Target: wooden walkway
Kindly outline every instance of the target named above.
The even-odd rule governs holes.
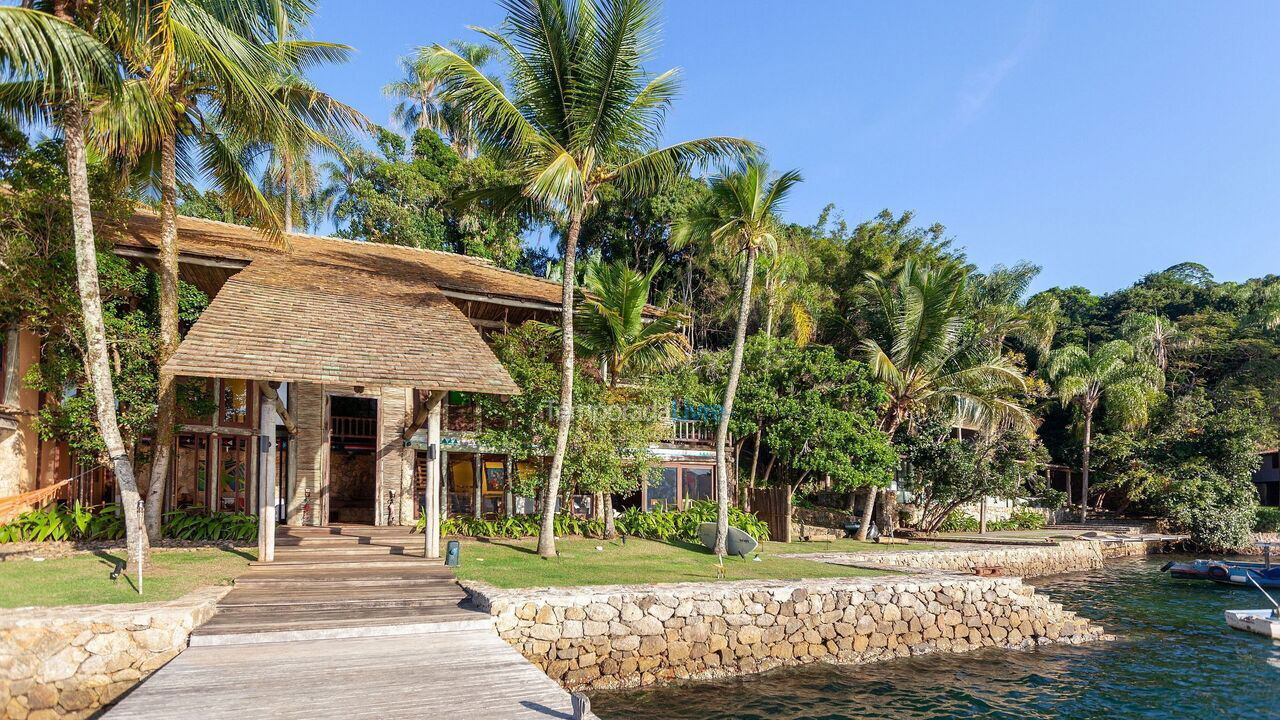
[[[421,559],[422,535],[410,536],[400,529],[343,526],[328,528],[282,528],[277,539],[276,563],[254,564],[219,603],[217,615],[191,634],[189,648],[130,692],[104,715],[114,720],[186,717],[234,720],[293,718],[447,719],[572,718],[570,695],[497,636],[490,615],[470,608],[451,571],[438,562]]]

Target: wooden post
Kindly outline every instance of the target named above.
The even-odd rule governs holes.
[[[505,515],[512,518],[515,514],[514,503],[514,494],[512,490],[513,470],[513,465],[510,454],[504,456],[505,481],[504,494]]]
[[[422,511],[427,514],[424,531],[425,537],[425,557],[430,558],[440,558],[441,510],[440,504],[441,492],[441,465],[444,454],[440,450],[441,424],[441,406],[444,392],[434,391],[427,397],[428,406],[427,429],[429,446],[435,448],[434,457],[428,461],[427,475],[428,485],[425,493],[427,501]]]
[[[980,507],[980,525],[979,534],[985,534],[987,530],[987,497],[984,495],[981,500]]]
[[[258,541],[258,559],[264,562],[272,562],[274,558],[276,519],[275,515],[276,495],[275,479],[276,475],[277,453],[275,430],[277,422],[277,413],[275,404],[265,395],[260,402],[259,424],[261,443],[265,444],[267,452],[257,452],[261,460],[258,464],[258,511],[259,518]],[[277,395],[275,402],[280,401]]]
[[[473,487],[474,493],[473,506],[473,514],[475,518],[481,518],[483,498],[482,489],[483,477],[482,479],[483,463],[482,455],[478,450],[473,457],[473,470],[474,480]]]

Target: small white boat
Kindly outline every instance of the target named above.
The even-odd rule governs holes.
[[[1225,618],[1228,625],[1233,628],[1250,632],[1274,639],[1280,639],[1280,616],[1273,609],[1256,609],[1252,610],[1225,610]]]

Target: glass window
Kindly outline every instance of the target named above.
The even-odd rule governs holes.
[[[660,478],[650,482],[646,491],[646,510],[654,510],[664,507],[675,508],[677,501],[677,480],[679,473],[679,467],[663,467]]]
[[[246,426],[250,425],[249,400],[250,381],[239,379],[222,379],[221,384],[221,404],[220,423],[224,425],[237,425]]]
[[[171,481],[170,503],[173,508],[183,508],[197,506],[207,506],[208,486],[208,446],[209,436],[205,434],[180,434],[176,440],[174,471]]]
[[[682,471],[682,504],[686,505],[696,500],[711,499],[714,491],[712,482],[713,472],[711,468],[699,467],[684,467]]]
[[[244,512],[247,507],[247,497],[248,439],[241,436],[226,436],[221,438],[219,457],[219,481],[215,492],[217,510],[229,512]]]

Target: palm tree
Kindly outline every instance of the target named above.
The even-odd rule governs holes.
[[[1018,340],[1022,347],[1035,350],[1041,358],[1048,353],[1056,331],[1059,303],[1051,296],[1041,295],[1025,300],[1031,284],[1040,271],[1040,267],[1027,263],[1020,263],[1011,267],[995,266],[990,273],[974,276],[968,283],[967,295],[970,306],[968,312],[972,319],[971,333],[981,342],[992,348],[1000,348],[1011,338]]]
[[[908,260],[892,282],[869,273],[873,290],[878,297],[885,334],[881,339],[865,338],[860,345],[874,376],[881,382],[890,400],[881,414],[881,429],[892,437],[899,427],[932,412],[946,412],[955,420],[971,423],[986,431],[1007,427],[1030,429],[1033,419],[1016,398],[1027,389],[1023,373],[996,348],[982,342],[968,342],[963,332],[965,317],[966,270],[952,262],[933,266]],[[865,539],[874,510],[876,492],[871,488],[863,509],[859,539]]]
[[[1188,333],[1181,331],[1175,322],[1162,315],[1145,313],[1135,313],[1125,318],[1121,328],[1121,335],[1139,352],[1163,372],[1167,372],[1173,355],[1183,350],[1191,348],[1196,344],[1196,339]]]
[[[728,526],[728,488],[725,449],[733,405],[740,376],[757,259],[762,251],[777,248],[777,216],[791,190],[803,179],[798,171],[792,170],[770,180],[768,166],[758,159],[743,164],[734,171],[715,178],[712,182],[707,202],[679,224],[673,234],[672,245],[678,249],[695,240],[707,242],[727,253],[744,258],[736,332],[722,410],[715,441],[718,503],[716,555],[724,555]]]
[[[561,219],[565,226],[561,309],[562,337],[562,370],[559,416],[539,542],[540,556],[555,557],[554,514],[571,422],[574,366],[574,262],[584,216],[595,206],[598,189],[608,182],[625,195],[647,195],[686,171],[693,163],[742,157],[757,150],[752,143],[737,138],[711,137],[654,149],[661,134],[664,117],[677,88],[675,70],[651,77],[642,66],[652,53],[658,24],[656,0],[618,0],[608,3],[570,2],[566,0],[503,0],[508,15],[502,32],[479,29],[505,55],[511,69],[510,96],[457,52],[436,44],[420,55],[442,79],[442,99],[474,119],[480,140],[503,156],[522,179],[517,185],[489,189],[487,194],[511,203],[522,202]]]
[[[431,60],[432,48],[420,48],[415,56],[400,59],[404,74],[402,79],[385,85],[382,92],[390,98],[400,98],[391,115],[392,121],[400,124],[407,134],[412,135],[418,130],[428,128],[449,139],[450,145],[461,158],[473,158],[479,150],[477,129],[473,118],[465,109],[451,105],[441,95],[443,78]],[[449,47],[474,68],[483,69],[496,54],[496,50],[492,45],[465,42],[456,40],[449,43]],[[487,79],[496,87],[501,88],[501,80],[490,74]]]
[[[576,344],[580,352],[600,359],[601,369],[611,389],[616,389],[623,376],[666,369],[687,360],[691,348],[680,328],[683,317],[670,311],[648,321],[644,316],[652,280],[661,267],[659,262],[644,275],[620,262],[606,264],[598,261],[587,263],[584,279],[585,291],[579,299],[576,320]],[[606,539],[615,535],[611,492],[602,492],[597,499],[604,518]]]
[[[33,9],[22,7],[0,7],[0,65],[5,69],[8,81],[0,98],[6,109],[30,120],[55,124],[63,131],[76,261],[77,288],[81,304],[85,336],[85,370],[94,394],[96,419],[122,501],[129,558],[144,557],[150,552],[147,534],[141,531],[138,488],[130,455],[126,451],[119,427],[103,317],[88,176],[85,119],[85,102],[93,97],[109,97],[121,91],[121,81],[114,53],[76,23],[91,21],[80,14],[81,6],[68,0],[61,0]]]
[[[242,152],[245,137],[266,138],[280,148],[309,137],[308,116],[336,112],[320,102],[300,109],[295,104],[313,101],[313,96],[286,80],[294,69],[316,61],[343,58],[344,46],[288,39],[302,6],[284,4],[278,13],[251,3],[226,3],[203,0],[148,0],[118,5],[115,22],[105,25],[104,41],[113,47],[134,76],[118,102],[106,104],[95,113],[96,138],[110,151],[145,162],[159,162],[155,183],[160,195],[159,289],[160,343],[157,362],[161,367],[178,348],[178,299],[177,197],[180,168],[185,182],[192,182],[197,172],[214,178],[231,205],[239,212],[257,219],[269,232],[280,232],[280,220],[248,172]],[[176,378],[161,372],[158,391],[158,413],[146,507],[148,533],[158,539],[176,417]]]
[[[1087,516],[1093,417],[1096,410],[1104,404],[1109,417],[1125,427],[1139,427],[1147,422],[1149,398],[1164,382],[1159,368],[1142,361],[1138,351],[1126,340],[1112,340],[1089,351],[1077,345],[1066,346],[1053,353],[1047,367],[1047,375],[1061,404],[1065,406],[1074,404],[1082,415],[1083,433],[1082,482],[1080,520],[1085,523]]]
[[[579,300],[576,316],[576,341],[579,351],[602,360],[601,367],[610,386],[615,387],[624,375],[667,369],[687,359],[690,347],[681,330],[682,317],[675,313],[666,313],[646,322],[643,312],[648,302],[652,280],[661,267],[659,262],[644,275],[621,262],[607,263],[588,263],[584,277],[585,292]]]

